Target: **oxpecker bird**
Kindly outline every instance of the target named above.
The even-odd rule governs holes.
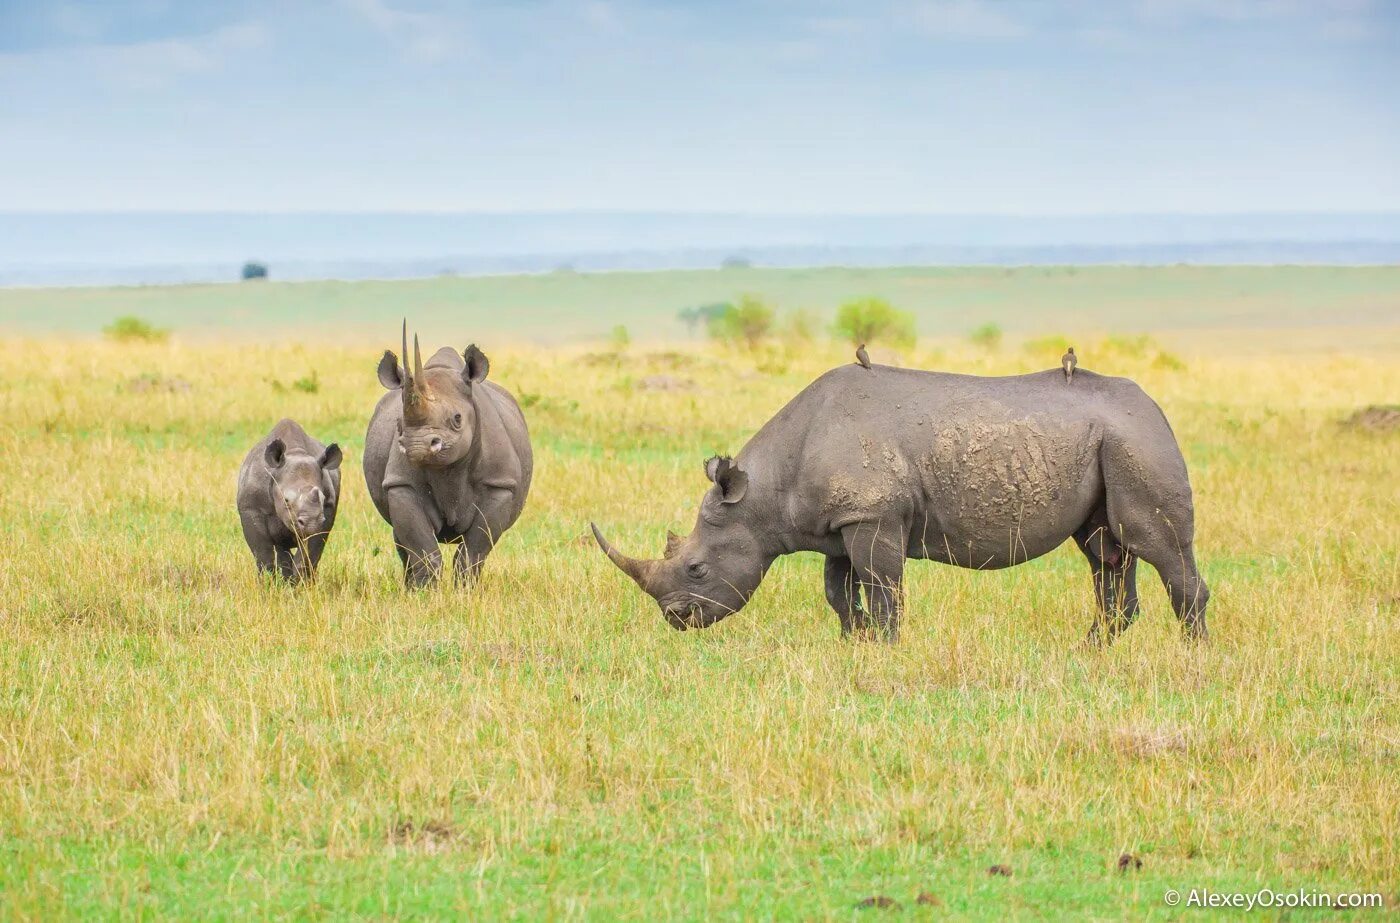
[[[869,356],[863,343],[856,349],[856,358],[858,363],[863,367],[867,369],[871,369],[871,364]]]
[[[1073,375],[1077,364],[1077,360],[1073,347],[1069,347],[1067,352],[1062,358],[1062,366],[1067,382],[1072,382]]]

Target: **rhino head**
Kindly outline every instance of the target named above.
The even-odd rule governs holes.
[[[656,561],[631,558],[613,547],[594,524],[590,524],[597,542],[608,558],[656,601],[668,623],[678,630],[707,627],[742,608],[758,587],[774,557],[764,551],[764,546],[749,524],[743,503],[749,487],[749,477],[728,457],[713,457],[705,463],[706,474],[713,485],[703,498],[695,529],[685,538],[669,532],[664,557]]]
[[[319,457],[298,451],[289,451],[282,438],[273,438],[264,451],[264,460],[272,481],[271,487],[274,508],[279,519],[285,527],[301,540],[325,531],[328,515],[336,503],[335,488],[327,473],[338,468],[342,458],[341,448],[335,443],[328,445]]]
[[[489,369],[489,359],[473,344],[463,352],[464,367],[460,370],[438,365],[423,366],[418,339],[415,334],[412,372],[408,368],[406,321],[403,333],[404,367],[400,367],[392,351],[385,351],[378,368],[379,381],[389,390],[400,390],[402,397],[403,411],[398,440],[399,449],[413,464],[431,467],[448,467],[465,458],[471,449],[476,428],[476,410],[472,388],[486,379]]]

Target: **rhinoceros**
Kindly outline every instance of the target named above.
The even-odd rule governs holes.
[[[368,427],[362,464],[369,493],[380,514],[391,526],[408,586],[421,586],[437,580],[443,566],[439,542],[459,544],[453,561],[457,582],[472,582],[497,540],[520,517],[531,482],[533,462],[527,427],[518,403],[507,390],[488,380],[489,359],[473,344],[462,353],[443,347],[424,365],[415,335],[413,372],[408,369],[406,323],[403,336],[404,366],[390,350],[385,352],[378,366],[378,379],[389,392],[379,400]]]
[[[276,571],[292,582],[313,578],[335,520],[340,488],[341,448],[336,444],[324,445],[308,435],[297,422],[284,418],[248,452],[238,472],[237,505],[244,536],[260,572]]]
[[[609,559],[658,602],[666,621],[677,629],[708,626],[745,606],[776,557],[805,550],[825,555],[825,594],[845,633],[897,640],[903,603],[902,578],[906,558],[928,559],[973,569],[1005,568],[1044,555],[1072,537],[1091,565],[1098,609],[1088,636],[1091,644],[1111,640],[1137,615],[1136,564],[1139,556],[1157,568],[1188,638],[1204,638],[1208,589],[1198,572],[1193,552],[1194,512],[1188,472],[1172,431],[1159,406],[1133,381],[1079,369],[1071,384],[1060,369],[1016,376],[985,377],[853,364],[828,371],[803,390],[758,431],[735,457],[710,458],[704,468],[710,483],[692,533],[683,538],[671,534],[662,560],[637,560],[618,551],[594,524],[594,537]]]

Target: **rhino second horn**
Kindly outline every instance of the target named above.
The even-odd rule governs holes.
[[[646,592],[651,593],[649,587],[651,575],[656,562],[635,559],[620,552],[609,543],[595,524],[589,523],[596,541],[610,561],[637,583]]]
[[[416,335],[414,341],[414,361],[411,367],[409,359],[408,344],[405,319],[402,332],[404,376],[402,390],[404,417],[413,423],[422,422],[422,371],[421,355],[418,348],[418,339]]]

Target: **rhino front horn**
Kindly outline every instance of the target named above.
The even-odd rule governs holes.
[[[654,562],[641,560],[630,557],[617,550],[609,543],[595,524],[590,523],[593,534],[599,546],[611,561],[621,570],[637,583],[639,587],[650,594],[649,584],[652,571],[655,566]]]

